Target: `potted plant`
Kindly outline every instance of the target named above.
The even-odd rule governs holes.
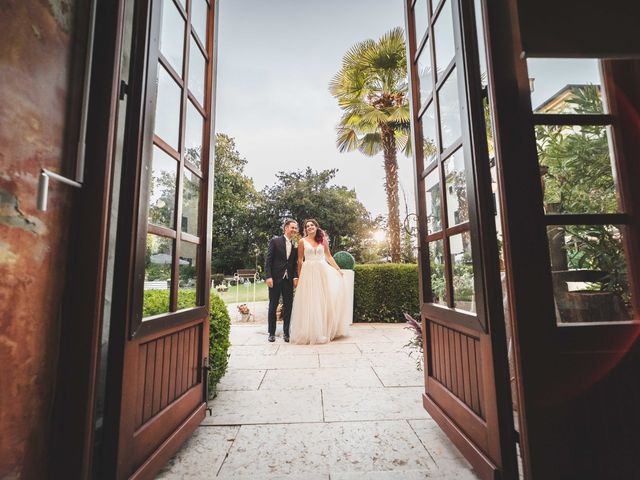
[[[549,246],[554,285],[554,293],[561,322],[606,321],[628,319],[629,299],[624,250],[620,231],[613,225],[553,225],[548,227]],[[546,214],[578,214],[615,213],[619,211],[606,127],[595,125],[542,125],[535,127]],[[562,111],[573,113],[603,113],[599,87],[592,85],[574,86],[561,107]],[[578,285],[578,289],[570,289],[568,284]]]
[[[566,321],[585,322],[592,322],[618,320],[626,320],[630,319],[628,308],[630,300],[628,290],[625,259],[620,232],[616,227],[606,225],[584,226],[564,226],[566,242],[565,246],[570,274],[574,275],[574,281],[582,281],[583,287],[576,290],[568,291],[566,295],[568,311]],[[569,281],[573,280],[568,276]]]

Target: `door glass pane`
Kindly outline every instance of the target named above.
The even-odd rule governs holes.
[[[474,0],[475,14],[475,19],[479,57],[481,81],[483,87],[488,85],[487,66],[484,35],[484,26],[482,16],[481,0]]]
[[[594,114],[603,113],[604,109],[601,94],[601,82],[598,59],[528,59],[527,63],[530,82],[532,107],[535,113],[561,113]]]
[[[155,121],[155,125],[154,129],[155,133],[177,151],[179,147],[180,109],[181,101],[181,88],[161,65],[158,63],[158,90],[156,104]]]
[[[557,323],[596,322],[619,321],[632,319],[631,300],[631,291],[629,287],[622,233],[618,226],[610,225],[556,225],[547,227],[550,252],[552,276],[557,319]]]
[[[182,241],[180,245],[179,273],[178,309],[188,308],[197,306],[197,287],[198,245],[191,243]]]
[[[419,79],[420,97],[419,101],[420,105],[424,105],[431,95],[433,88],[433,79],[431,57],[430,42],[428,39],[417,61]]]
[[[425,177],[426,202],[427,222],[428,234],[432,234],[442,230],[441,213],[441,192],[439,182],[439,169],[437,168],[430,173]]]
[[[162,11],[162,23],[160,37],[160,51],[179,75],[182,76],[183,56],[185,21],[172,0],[164,0]]]
[[[203,133],[204,119],[190,100],[188,103],[185,134],[185,159],[187,160],[199,168],[201,167],[201,156],[203,140]]]
[[[439,304],[446,306],[446,294],[444,264],[444,259],[443,240],[437,240],[429,243],[429,253],[431,277],[431,286],[433,297],[433,302]]]
[[[447,215],[449,227],[465,222],[469,221],[467,193],[464,161],[464,157],[462,149],[458,149],[454,154],[445,160],[444,164],[447,202]]]
[[[447,1],[437,18],[434,27],[434,34],[436,61],[436,72],[439,81],[442,74],[453,58],[455,54],[454,34],[451,7],[451,1]]]
[[[413,8],[414,10],[415,21],[416,39],[416,45],[419,46],[422,39],[423,39],[427,29],[428,21],[428,11],[427,0],[417,0]]]
[[[474,277],[472,258],[470,232],[466,231],[461,234],[454,235],[449,238],[451,265],[453,273],[454,308],[475,312]]]
[[[191,5],[191,21],[192,27],[203,45],[206,45],[207,34],[208,5],[206,0],[192,0]]]
[[[199,205],[201,182],[199,178],[187,168],[185,168],[183,178],[183,197],[182,212],[181,231],[198,236],[199,214]]]
[[[204,105],[204,101],[206,66],[206,60],[192,35],[190,43],[189,72],[189,89],[193,94],[202,107]]]
[[[151,234],[147,234],[145,261],[144,295],[143,302],[143,317],[147,317],[163,313],[169,312],[170,287],[170,281],[172,273],[173,251],[173,240],[171,239]]]
[[[439,98],[440,118],[440,127],[442,143],[442,151],[444,151],[460,138],[461,134],[460,109],[458,93],[457,71],[454,69],[438,93]]]
[[[567,126],[536,126],[536,136],[538,157],[541,169],[544,198],[545,213],[613,213],[619,211],[614,174],[610,149],[609,128],[604,126]]]
[[[163,226],[173,229],[174,227],[177,172],[178,164],[174,159],[158,147],[154,145],[152,163],[150,185],[148,222],[156,225]]]
[[[437,137],[434,110],[434,104],[432,103],[426,110],[421,119],[423,131],[423,154],[425,161],[425,165],[427,165],[437,157]]]

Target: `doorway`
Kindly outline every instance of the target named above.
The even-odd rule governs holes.
[[[503,30],[509,1],[493,6],[488,2],[416,1],[406,1],[418,209],[421,298],[426,358],[424,406],[484,478],[515,478],[517,473],[505,315],[492,183],[497,183],[503,210],[504,258],[518,388],[520,431],[527,475],[549,473],[549,458],[557,459],[568,473],[572,462],[544,444],[576,441],[567,429],[558,434],[541,424],[548,414],[552,425],[580,425],[578,413],[567,424],[561,416],[573,405],[571,399],[558,408],[539,403],[546,390],[557,387],[575,370],[583,380],[594,372],[586,368],[576,370],[575,354],[596,358],[621,358],[635,338],[634,308],[628,318],[569,329],[557,324],[549,233],[560,225],[620,225],[631,245],[638,234],[629,179],[620,178],[622,196],[626,199],[622,211],[599,213],[588,218],[562,217],[563,224],[545,212],[538,154],[535,143],[535,125],[581,125],[592,118],[533,116],[529,100],[516,92],[530,93],[526,67],[516,60],[517,39],[511,30]],[[133,162],[123,162],[123,190],[118,222],[118,259],[114,269],[114,310],[121,320],[111,331],[107,413],[112,419],[105,434],[113,449],[105,458],[117,467],[117,477],[141,476],[157,470],[204,416],[205,351],[208,346],[207,302],[209,297],[211,181],[215,53],[216,3],[164,0],[136,6],[129,17],[137,32],[131,52],[134,67],[121,92],[127,99],[127,121],[136,128],[125,128],[124,150]],[[612,126],[619,150],[634,154],[626,122],[633,114],[625,110],[629,98],[635,99],[634,87],[624,82],[635,74],[618,62],[604,63],[609,93],[618,110],[595,120],[596,126]],[[158,315],[144,315],[144,273],[151,267],[166,270],[170,282]],[[151,198],[149,179],[173,181],[174,195],[170,198]],[[169,11],[182,36],[163,38],[163,23]],[[157,132],[152,120],[158,112],[177,129]],[[201,37],[202,27],[193,23],[196,8],[204,9],[206,40]],[[203,72],[204,100],[188,80]],[[628,278],[637,278],[637,265],[627,247]],[[185,190],[197,190],[195,209],[186,209]],[[178,103],[158,103],[156,97],[161,89]],[[550,354],[542,359],[539,347],[551,338]],[[581,399],[583,412],[602,393]],[[637,172],[619,156],[618,170]],[[511,121],[515,125],[516,141],[504,132]],[[551,379],[542,370],[562,365]],[[445,279],[440,289],[434,288],[434,276]],[[451,39],[450,49],[441,47],[441,38]],[[190,61],[204,58],[204,71]],[[195,132],[201,144],[187,146]],[[603,279],[592,278],[571,281],[598,283]],[[499,31],[512,33],[506,45]],[[491,163],[492,148],[496,153],[496,168]],[[526,159],[515,168],[513,158]],[[637,293],[636,283],[631,282],[631,294]]]

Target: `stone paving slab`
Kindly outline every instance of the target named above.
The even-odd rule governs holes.
[[[324,368],[331,367],[339,367],[343,368],[350,367],[361,367],[365,368],[371,366],[370,362],[360,353],[332,354],[321,353],[319,356],[320,367]]]
[[[373,366],[402,365],[409,369],[416,369],[415,359],[409,356],[407,352],[387,352],[389,353],[367,354],[357,354],[353,353],[345,354],[329,354],[319,353],[320,367],[351,367],[356,366],[360,367]]]
[[[386,471],[382,472],[334,473],[330,475],[331,480],[416,480],[431,479],[435,478],[430,470],[414,470],[412,471]]]
[[[234,356],[232,355],[229,360],[228,368],[231,370],[236,369],[299,369],[304,368],[306,369],[319,367],[318,355],[269,355],[260,357],[242,356]]]
[[[234,425],[295,423],[304,422],[319,422],[323,421],[322,399],[320,389],[293,390],[265,390],[261,389],[256,391],[220,391],[214,400],[209,403],[212,409],[212,416],[207,415],[203,421],[203,425]]]
[[[435,465],[407,422],[399,420],[384,422],[351,422],[286,425],[270,425],[242,426],[220,471],[221,478],[237,478],[241,476],[252,476],[259,479],[265,474],[275,475],[328,474],[353,472],[421,470],[431,471]]]
[[[410,420],[408,421],[414,431],[437,464],[445,464],[452,461],[456,462],[465,469],[471,470],[471,466],[468,462],[457,449],[448,439],[444,433],[436,423],[435,421],[429,418],[420,420]]]
[[[341,343],[331,342],[331,343],[320,345],[296,345],[288,343],[281,344],[277,354],[282,355],[288,354],[295,355],[331,354],[343,354],[350,353],[359,354],[363,352],[353,343]]]
[[[244,355],[255,357],[265,355],[275,355],[280,347],[280,344],[270,343],[266,345],[233,345],[229,348],[229,352],[228,352],[231,356]]]
[[[400,387],[396,388],[323,388],[323,398],[324,418],[326,422],[343,421],[388,420],[409,419],[430,419],[422,404],[423,387]]]
[[[290,390],[331,387],[350,387],[354,388],[363,387],[378,387],[382,386],[379,379],[371,368],[318,368],[314,369],[284,370],[268,370],[262,383],[260,390]]]
[[[376,366],[372,367],[379,378],[385,387],[414,386],[424,386],[424,375],[423,371],[418,371],[413,365],[413,368],[400,364],[382,366]]]
[[[394,352],[406,352],[406,348],[404,346],[407,342],[390,342],[362,343],[355,343],[360,352],[367,354],[387,353]]]
[[[402,366],[413,371],[416,370],[415,358],[412,358],[409,354],[409,350],[405,349],[403,351],[389,352],[381,352],[373,354],[371,353],[364,353],[362,358],[366,359],[369,364],[375,367],[398,366]]]
[[[217,386],[217,391],[238,390],[258,390],[259,387],[266,373],[266,370],[237,370],[229,369]]]
[[[184,445],[177,455],[171,459],[156,478],[166,480],[199,479],[212,478],[217,474],[240,428],[239,426],[227,427],[204,427],[200,426]]]

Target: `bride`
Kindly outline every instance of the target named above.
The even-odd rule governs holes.
[[[301,239],[298,245],[298,282],[293,304],[290,329],[291,342],[295,344],[310,344],[325,343],[335,338],[346,334],[348,317],[346,295],[342,272],[330,253],[326,236],[315,219],[307,219],[303,225],[305,237]]]

